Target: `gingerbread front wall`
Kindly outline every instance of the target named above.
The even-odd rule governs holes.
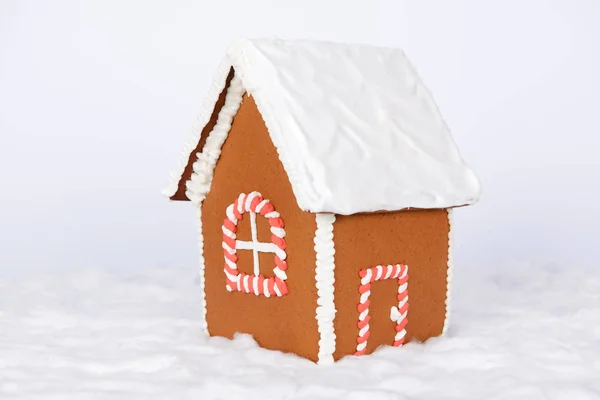
[[[235,332],[251,333],[260,346],[270,349],[293,352],[316,362],[319,336],[315,316],[317,293],[315,282],[315,266],[314,235],[316,228],[315,215],[301,211],[298,207],[286,174],[260,115],[252,98],[246,95],[238,111],[216,167],[210,191],[203,204],[202,217],[204,240],[207,316],[209,334],[231,338]],[[260,192],[264,198],[269,199],[285,223],[287,247],[287,282],[289,293],[281,297],[272,297],[236,292],[228,292],[225,287],[225,275],[223,271],[222,227],[226,208],[235,201],[240,193],[249,193],[254,191]],[[238,250],[238,268],[240,272],[253,273],[252,250]],[[273,276],[274,258],[273,253],[259,253],[260,273],[268,277]],[[258,242],[270,242],[271,234],[266,218],[257,217]],[[250,240],[250,225],[246,215],[238,224],[237,240]]]
[[[246,95],[235,118],[216,167],[210,191],[202,206],[208,329],[211,335],[231,337],[237,332],[250,333],[262,347],[289,352],[317,361],[319,335],[315,318],[317,295],[315,283],[315,265],[314,236],[316,228],[315,215],[299,210],[286,174],[253,99]],[[335,359],[354,353],[356,349],[360,270],[382,264],[406,263],[409,267],[409,306],[407,338],[423,340],[441,333],[444,322],[449,221],[445,210],[416,210],[391,213],[338,216],[334,224],[335,256],[335,303],[337,311],[334,323],[337,340]],[[226,290],[223,268],[222,227],[226,209],[240,194],[258,191],[273,204],[285,222],[287,253],[289,294],[281,297],[269,297]],[[368,353],[383,344],[393,344],[395,325],[389,318],[390,308],[396,301],[397,283],[392,280],[373,283],[371,299],[371,335],[366,349]],[[251,274],[253,270],[252,250],[237,251],[239,271]],[[273,277],[274,254],[259,252],[260,274]],[[267,221],[259,216],[257,221],[258,241],[270,242],[271,234]],[[238,223],[237,240],[250,240],[250,225],[247,217]]]

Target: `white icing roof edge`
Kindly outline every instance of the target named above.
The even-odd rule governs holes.
[[[274,39],[242,39],[230,47],[213,83],[202,114],[182,155],[182,165],[173,175],[171,184],[164,192],[169,197],[175,193],[188,159],[198,142],[201,129],[207,122],[225,82],[229,69],[232,65],[248,93],[254,97],[285,169],[300,208],[310,212],[328,212],[346,215],[362,212],[392,211],[410,208],[444,208],[474,204],[480,196],[480,184],[472,170],[464,163],[448,128],[431,96],[402,50],[369,46],[305,41],[285,41]]]
[[[199,142],[202,131],[209,121],[221,93],[225,86],[227,78],[231,68],[231,62],[226,58],[220,65],[214,75],[213,81],[209,88],[209,90],[204,99],[202,109],[199,115],[193,125],[188,139],[180,155],[180,159],[178,164],[171,174],[168,186],[162,191],[163,195],[170,198],[176,193],[184,171],[192,154]]]

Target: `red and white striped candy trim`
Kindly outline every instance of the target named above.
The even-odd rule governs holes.
[[[408,302],[408,266],[400,264],[395,265],[379,266],[360,270],[361,284],[359,287],[360,299],[357,309],[359,314],[359,319],[357,324],[359,331],[355,355],[361,355],[365,354],[370,331],[369,320],[370,320],[369,311],[370,300],[369,300],[371,284],[376,281],[387,279],[398,279],[398,296],[397,294],[398,305],[397,309],[392,311],[392,319],[397,323],[393,346],[399,347],[403,344],[406,334],[405,328],[407,324]]]
[[[241,193],[233,204],[227,206],[226,215],[222,228],[223,233],[224,265],[224,270],[226,277],[226,288],[230,291],[237,291],[259,295],[264,295],[268,297],[275,296],[279,297],[288,294],[288,288],[285,282],[287,278],[286,247],[284,223],[279,213],[275,210],[273,205],[258,192],[254,192],[247,194]],[[257,243],[261,251],[274,253],[275,266],[273,270],[275,276],[266,278],[262,275],[248,274],[238,271],[237,266],[238,257],[236,253],[240,247],[236,237],[238,223],[246,212],[259,214],[268,219],[272,235],[270,243]]]

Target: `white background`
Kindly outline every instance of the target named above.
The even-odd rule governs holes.
[[[46,1],[0,0],[0,398],[86,399],[309,399],[388,400],[416,399],[572,400],[600,398],[600,294],[599,239],[600,121],[600,1],[596,0],[387,0],[282,0]],[[448,336],[398,349],[385,347],[368,357],[348,357],[327,369],[291,355],[261,349],[246,335],[232,341],[202,335],[202,293],[194,277],[198,268],[196,218],[190,203],[171,203],[160,195],[176,162],[227,45],[239,36],[307,38],[403,47],[433,93],[464,157],[482,179],[484,195],[478,205],[456,211],[456,261]]]
[[[0,269],[5,272],[72,267],[95,267],[117,269],[194,265],[197,261],[195,214],[189,203],[170,203],[160,195],[203,102],[204,95],[228,44],[240,36],[257,37],[272,36],[358,42],[404,48],[436,98],[465,159],[479,175],[485,192],[479,205],[456,211],[456,264],[494,269],[519,260],[548,265],[597,267],[600,213],[597,201],[599,190],[600,106],[600,1],[532,1],[306,1],[45,1],[0,0]]]

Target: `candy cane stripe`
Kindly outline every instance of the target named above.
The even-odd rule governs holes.
[[[276,276],[282,280],[286,280],[287,278],[287,274],[283,271],[278,268],[275,268],[274,271],[275,276]]]
[[[255,212],[260,213],[262,209],[265,205],[269,203],[269,200],[265,199],[259,203],[254,210]]]
[[[255,199],[260,196],[260,193],[256,192],[252,192],[246,196],[246,199],[244,203],[244,210],[247,212],[251,210],[252,210],[252,203],[254,200]]]
[[[227,259],[233,263],[236,263],[238,259],[238,257],[235,253],[233,254],[230,253],[226,250],[224,250],[224,255],[226,260]]]
[[[267,203],[261,208],[260,213],[261,215],[265,216],[270,213],[274,211],[274,207],[271,203]]]
[[[234,270],[237,271],[236,267],[237,268],[235,263],[230,260],[226,258],[225,259],[225,265],[230,266],[228,267]]]
[[[228,206],[226,210],[226,215],[230,222],[237,227],[238,218],[236,218],[234,211],[234,206],[233,204],[229,206]]]
[[[392,274],[394,271],[394,267],[392,265],[388,265],[386,268],[386,273],[384,279],[389,279]]]
[[[246,293],[250,293],[249,285],[248,280],[249,282],[250,275],[244,275],[243,280],[243,286]]]
[[[278,268],[283,271],[287,270],[287,263],[276,255],[274,258],[276,263],[277,267]]]
[[[392,279],[397,279],[398,285],[398,292],[397,296],[398,304],[397,308],[393,308],[390,317],[396,324],[395,328],[396,332],[392,345],[396,347],[402,346],[406,336],[406,332],[405,328],[408,322],[407,316],[409,307],[408,300],[408,266],[400,264],[386,266],[380,265],[375,267],[361,270],[359,273],[361,279],[359,288],[360,298],[357,308],[359,315],[357,326],[359,330],[357,340],[355,355],[365,355],[370,331],[370,327],[369,323],[370,317],[369,312],[371,283],[379,280]]]
[[[284,223],[282,219],[280,218],[270,218],[269,220],[269,224],[273,227],[282,228],[284,227]]]
[[[285,237],[285,230],[282,228],[275,227],[271,227],[270,229],[273,235],[278,237],[281,238]]]
[[[259,193],[256,197],[254,197],[250,203],[249,209],[251,210],[255,210],[259,203],[263,201],[263,198],[262,198]],[[256,191],[255,193],[257,193]]]
[[[230,220],[231,219],[226,218],[223,223],[223,227],[229,231],[231,231],[235,236],[235,234],[237,231],[237,225]]]
[[[272,296],[282,297],[289,292],[286,282],[288,265],[286,261],[287,255],[285,250],[287,246],[285,239],[284,221],[268,199],[264,199],[260,193],[255,191],[248,194],[240,193],[233,203],[226,208],[226,217],[223,222],[222,229],[223,238],[222,243],[224,255],[224,271],[226,278],[226,290],[263,295],[268,298]],[[274,276],[266,278],[262,275],[248,274],[239,272],[237,268],[238,257],[236,252],[241,249],[274,253],[274,264],[273,272]],[[237,224],[243,217],[243,213],[251,213],[264,216],[268,221],[272,235],[270,244],[257,242],[254,235],[254,241],[249,242],[237,241]]]

